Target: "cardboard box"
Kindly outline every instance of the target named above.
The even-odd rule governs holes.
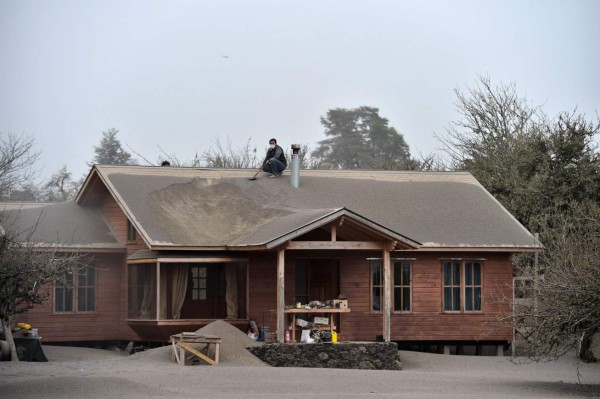
[[[267,332],[265,335],[265,343],[276,343],[277,341],[277,333],[275,332]]]
[[[323,317],[314,317],[314,321],[313,319],[315,325],[320,324],[325,325],[329,324],[329,318]]]
[[[339,309],[348,309],[348,302],[346,299],[342,300],[338,299],[334,299],[332,302],[334,308]]]
[[[304,327],[308,325],[309,323],[305,320],[299,318],[296,320],[296,324],[299,326]]]

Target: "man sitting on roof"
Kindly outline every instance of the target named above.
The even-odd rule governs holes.
[[[271,177],[276,177],[280,176],[287,166],[287,163],[283,149],[277,145],[277,140],[273,138],[269,140],[269,148],[266,155],[265,159],[262,164],[261,169],[266,172],[271,173]]]

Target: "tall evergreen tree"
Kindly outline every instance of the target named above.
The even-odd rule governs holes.
[[[326,139],[319,142],[318,148],[312,152],[312,156],[318,159],[319,167],[356,169],[354,168],[373,169],[405,169],[405,165],[410,161],[409,147],[405,141],[403,136],[390,126],[388,119],[381,117],[378,108],[364,106],[354,109],[337,108],[329,110],[326,116],[321,118],[321,123],[325,128]]]
[[[99,146],[94,146],[95,156],[92,162],[87,165],[91,166],[95,164],[114,165],[135,163],[130,154],[122,148],[121,144],[117,137],[118,130],[114,128],[111,128],[106,131],[102,132],[103,137],[102,138]]]

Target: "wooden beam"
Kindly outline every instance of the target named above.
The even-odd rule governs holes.
[[[285,249],[279,248],[277,252],[277,273],[278,277],[277,288],[277,338],[279,343],[284,343],[285,319],[285,293],[284,286],[285,274],[284,270],[285,260]]]
[[[336,242],[337,240],[337,226],[334,224],[332,224],[331,227],[331,240],[332,242]]]
[[[160,299],[161,301],[160,290],[161,286],[160,281],[160,262],[156,262],[156,314],[156,320],[160,320]]]
[[[383,251],[384,291],[384,301],[383,324],[383,337],[385,342],[390,342],[391,334],[391,287],[392,283],[391,278],[390,252],[386,247]]]
[[[326,249],[335,250],[382,250],[384,245],[382,242],[356,241],[334,241],[336,242],[328,241],[290,241],[288,244],[287,249],[291,249],[328,250]]]

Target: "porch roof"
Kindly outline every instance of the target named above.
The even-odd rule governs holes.
[[[307,226],[318,228],[327,217],[343,210],[373,225],[378,234],[405,242],[408,246],[424,248],[442,248],[523,250],[541,248],[536,239],[467,172],[402,172],[302,170],[300,188],[292,188],[287,177],[249,181],[253,170],[242,170],[125,166],[95,166],[78,196],[77,202],[85,206],[89,191],[87,186],[93,176],[101,179],[151,248],[238,247],[274,244],[287,237],[291,238]]]

